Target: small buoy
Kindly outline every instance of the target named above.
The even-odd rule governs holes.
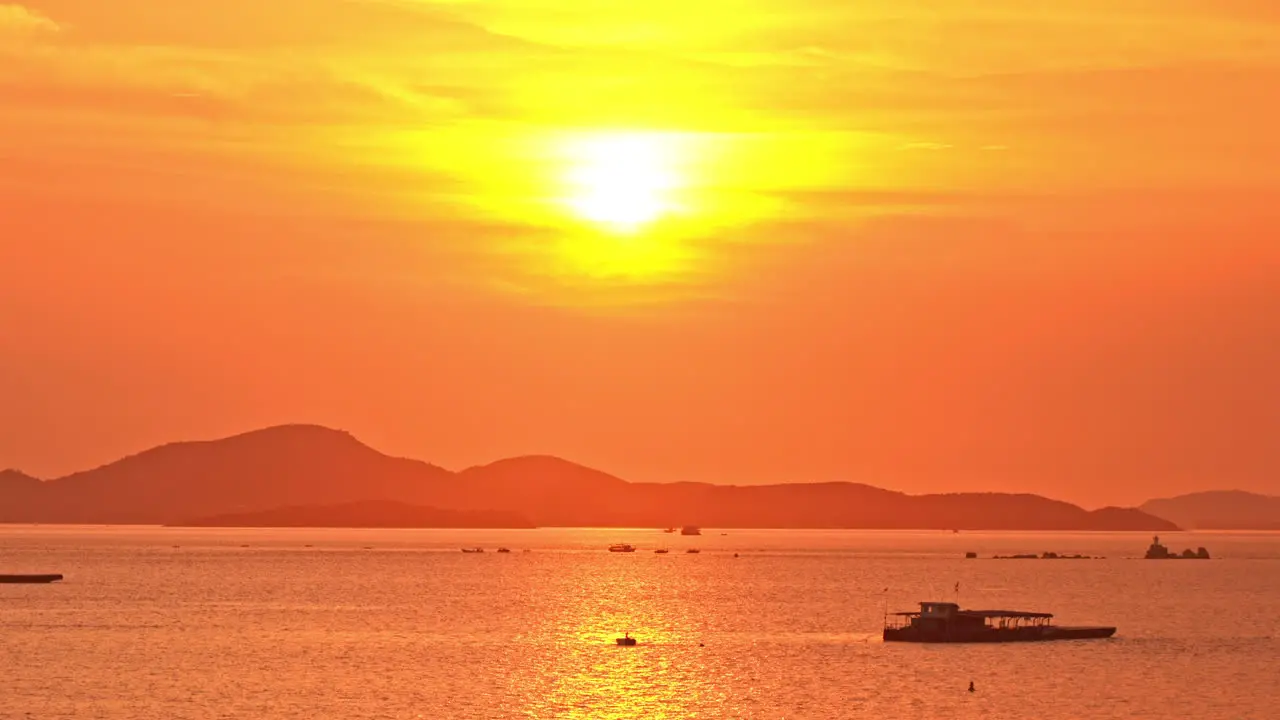
[[[975,692],[975,685],[973,681],[972,680],[969,684],[968,691],[971,693]]]

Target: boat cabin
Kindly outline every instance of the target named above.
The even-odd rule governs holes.
[[[1047,613],[1001,610],[963,610],[957,603],[943,602],[921,602],[919,611],[894,613],[886,618],[886,629],[912,628],[923,633],[950,633],[999,629],[1013,629],[1047,626],[1054,615]]]

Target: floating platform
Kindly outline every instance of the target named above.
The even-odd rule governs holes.
[[[0,584],[47,584],[65,579],[62,574],[0,574]]]
[[[993,559],[1010,559],[1014,560],[1023,559],[1045,559],[1049,560],[1060,559],[1074,559],[1079,560],[1104,559],[1106,558],[1077,554],[1070,555],[1064,554],[1059,554],[1055,552],[1045,552],[1041,555],[1029,554],[1018,554],[1005,556],[999,555],[993,556]]]

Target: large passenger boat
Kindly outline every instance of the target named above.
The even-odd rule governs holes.
[[[1082,627],[1059,626],[1052,624],[1053,614],[1047,613],[1001,610],[962,610],[958,604],[943,602],[921,602],[919,611],[895,613],[886,617],[883,638],[886,642],[953,643],[1014,642],[1107,638],[1117,632],[1115,627],[1088,626]]]

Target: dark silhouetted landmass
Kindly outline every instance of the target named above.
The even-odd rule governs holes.
[[[432,507],[435,486],[455,482],[451,472],[423,462],[388,457],[360,443],[347,433],[315,426],[295,425],[270,428],[213,441],[182,442],[163,445],[98,468],[43,482],[38,498],[21,508],[0,498],[0,521],[129,524],[165,524],[202,516],[259,511],[298,505],[328,505],[382,499]]]
[[[1140,506],[1145,513],[1166,519],[1186,529],[1223,530],[1280,530],[1280,497],[1263,495],[1240,491],[1208,491],[1161,499],[1153,499]]]
[[[17,492],[31,490],[37,488],[41,482],[39,479],[13,469],[8,469],[4,470],[0,470],[0,492],[9,491]]]
[[[24,508],[28,508],[39,502],[46,487],[40,480],[16,470],[9,469],[0,471],[0,522],[2,522],[7,509],[20,511]]]
[[[533,528],[533,524],[519,514],[490,511],[457,511],[418,506],[383,500],[374,500],[323,506],[293,506],[258,512],[226,514],[201,518],[177,524],[188,527],[278,527],[396,528]]]
[[[383,501],[448,511],[494,512],[518,516],[537,526],[663,527],[684,525],[748,528],[997,529],[1010,530],[1176,530],[1176,524],[1133,509],[1109,508],[1091,512],[1070,504],[1027,494],[971,493],[914,496],[856,483],[827,483],[736,486],[699,483],[634,483],[554,457],[534,456],[509,459],[455,473],[424,462],[390,457],[363,445],[347,433],[316,426],[296,425],[270,428],[219,440],[168,444],[92,470],[40,483],[19,475],[0,483],[0,522],[171,524],[218,516],[248,516],[282,509]]]

